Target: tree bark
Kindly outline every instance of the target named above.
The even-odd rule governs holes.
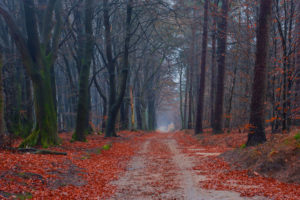
[[[210,118],[211,126],[213,129],[214,125],[214,111],[215,91],[215,66],[216,62],[215,58],[216,48],[216,17],[217,16],[213,16],[212,37],[212,49],[211,66],[211,82],[210,99]],[[214,6],[216,6],[215,4]],[[215,13],[213,14],[215,15]]]
[[[4,138],[4,121],[3,110],[4,102],[3,95],[2,78],[2,70],[3,66],[2,59],[2,51],[0,48],[0,149],[2,148],[5,143]]]
[[[296,76],[295,91],[295,101],[296,105],[293,107],[299,110],[300,106],[300,3],[298,0],[296,7],[297,5],[296,12],[296,67],[295,72]],[[300,111],[299,111],[295,113],[296,118],[294,124],[298,126],[300,126]]]
[[[214,124],[214,128],[213,130],[215,134],[222,133],[223,131],[223,115],[224,93],[224,86],[225,72],[226,62],[225,64],[226,59],[227,37],[227,30],[228,6],[228,0],[222,0],[222,9],[220,22],[218,26],[218,47],[217,51],[218,61],[218,67],[217,86],[215,103]]]
[[[203,33],[202,40],[202,46],[201,65],[201,72],[199,85],[198,100],[196,117],[195,128],[195,134],[198,134],[203,132],[203,128],[202,124],[203,118],[204,96],[205,88],[205,83],[206,67],[206,63],[207,45],[208,25],[208,0],[205,0],[204,11]]]
[[[93,30],[92,26],[93,14],[93,0],[85,0],[85,26],[84,53],[84,57],[80,59],[81,61],[80,66],[81,64],[79,87],[79,98],[77,112],[76,129],[73,135],[73,139],[79,141],[84,141],[86,140],[85,136],[88,131],[89,127],[89,111],[90,111],[89,107],[90,103],[89,84],[89,79],[90,69],[93,53],[93,48],[94,44],[93,39]]]
[[[33,0],[24,0],[25,24],[28,38],[26,42],[16,24],[10,16],[7,11],[0,7],[0,13],[6,22],[9,28],[11,36],[12,36],[21,55],[22,61],[25,68],[33,81],[34,95],[34,103],[36,115],[36,126],[33,132],[25,139],[21,145],[22,147],[29,146],[42,145],[43,147],[47,147],[51,145],[55,145],[59,143],[57,132],[57,120],[54,99],[52,90],[51,75],[50,71],[53,66],[56,59],[57,46],[53,45],[50,49],[50,42],[53,22],[51,20],[55,5],[56,0],[49,0],[43,20],[43,36],[42,43],[40,42],[39,35],[37,28],[38,23],[36,19],[35,5]],[[59,30],[56,36],[59,37]]]
[[[187,127],[188,129],[192,129],[193,124],[192,120],[193,115],[192,113],[193,95],[193,79],[194,75],[195,59],[195,28],[193,24],[192,26],[192,36],[191,51],[189,71],[189,77],[188,81],[189,81],[188,104],[188,118]],[[196,10],[192,11],[195,12],[195,11]]]
[[[124,46],[124,52],[123,65],[121,75],[120,85],[120,89],[117,97],[116,98],[117,93],[115,83],[115,69],[114,65],[109,65],[110,87],[110,93],[108,118],[107,123],[105,135],[107,137],[117,136],[115,130],[116,119],[122,102],[125,94],[128,76],[129,68],[129,47],[131,35],[131,29],[132,7],[132,0],[128,0],[127,4],[126,23],[126,30]],[[108,7],[107,2],[104,0],[104,16],[105,32],[107,43],[107,51],[108,55],[111,50],[110,41],[111,43],[110,31]]]
[[[260,12],[258,24],[257,34],[256,53],[256,57],[254,73],[254,81],[252,87],[252,94],[250,116],[250,131],[248,137],[247,146],[253,146],[262,143],[266,141],[264,126],[265,120],[265,107],[264,103],[266,91],[266,86],[267,64],[267,59],[269,43],[269,33],[271,17],[272,5],[272,0],[260,0]]]

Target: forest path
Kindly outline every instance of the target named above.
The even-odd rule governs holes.
[[[141,199],[175,199],[198,200],[224,200],[255,199],[257,200],[266,198],[260,197],[251,198],[241,197],[239,193],[228,191],[221,191],[200,189],[199,181],[207,180],[205,176],[196,174],[193,169],[194,165],[192,158],[182,151],[184,147],[180,147],[172,133],[157,133],[140,143],[139,150],[129,163],[123,176],[118,180],[113,182],[112,184],[117,186],[117,191],[111,199],[120,199],[124,200]],[[217,156],[217,153],[201,153],[201,149],[195,149],[199,155],[204,156]]]

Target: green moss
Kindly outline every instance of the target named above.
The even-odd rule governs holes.
[[[240,147],[240,149],[242,149],[246,148],[246,144],[242,144]]]
[[[44,74],[44,77],[40,77],[42,78],[37,81],[33,81],[34,85],[35,99],[34,97],[35,104],[35,108],[37,119],[35,130],[27,137],[21,145],[21,147],[31,146],[42,145],[43,148],[47,148],[51,146],[59,144],[59,138],[57,134],[57,119],[56,112],[52,96],[51,87],[50,73],[42,70],[39,74]]]
[[[295,140],[300,141],[300,133],[297,133],[294,137]]]
[[[82,139],[78,133],[77,135],[75,131],[72,136],[71,142],[79,141],[83,142],[87,142],[87,139],[85,137],[83,138]]]
[[[106,144],[102,146],[102,149],[105,150],[109,150],[110,149],[112,145],[110,144]]]
[[[100,131],[97,132],[98,135],[102,135],[104,133]]]
[[[285,145],[287,145],[291,144],[291,141],[289,139],[285,139],[284,142]]]
[[[101,154],[101,149],[97,149],[96,152],[96,154]]]
[[[89,154],[82,156],[81,159],[82,160],[90,159],[91,155]]]
[[[33,197],[31,193],[27,193],[23,194],[18,194],[16,195],[16,199],[21,200],[32,199]]]
[[[3,192],[1,193],[5,196],[3,197],[7,197],[15,200],[21,200],[32,199],[33,197],[33,195],[32,194],[27,192],[23,193],[15,194],[13,193]]]
[[[39,130],[37,130],[33,131],[21,144],[20,147],[23,148],[34,146],[38,144],[39,134]]]

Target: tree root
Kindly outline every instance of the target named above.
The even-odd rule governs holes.
[[[67,155],[67,153],[66,152],[62,152],[47,150],[43,149],[27,148],[17,148],[16,150],[17,152],[26,153],[39,154],[43,154],[43,155],[47,154],[58,155]]]

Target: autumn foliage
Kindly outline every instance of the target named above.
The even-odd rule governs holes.
[[[71,143],[71,133],[65,133],[61,135],[63,142],[61,146],[51,148],[51,150],[62,151],[67,152],[67,156],[53,155],[42,155],[13,153],[9,151],[0,151],[0,197],[14,198],[22,196],[27,197],[31,196],[35,199],[102,199],[111,195],[116,188],[108,183],[113,180],[117,179],[118,175],[124,170],[128,161],[133,154],[135,149],[135,139],[129,140],[121,139],[106,139],[102,136],[94,135],[88,136],[88,143],[77,142]]]
[[[204,146],[200,144],[201,142],[196,138],[183,132],[177,132],[176,136],[178,143],[182,146],[184,146],[183,151],[195,160],[195,167],[193,168],[197,173],[199,175],[203,175],[207,177],[207,180],[201,181],[199,182],[199,186],[206,189],[221,190],[229,190],[239,192],[243,196],[251,197],[256,196],[264,196],[270,199],[283,200],[283,199],[296,200],[300,198],[300,184],[292,184],[284,183],[272,178],[267,178],[252,170],[241,170],[236,169],[236,166],[232,166],[222,158],[217,156],[219,154],[227,151],[233,148],[220,146],[217,143]],[[204,156],[199,156],[194,149],[200,148],[208,153],[218,153],[214,155]],[[236,138],[230,140],[239,141],[239,135],[236,133]],[[222,139],[226,138],[226,136]]]

